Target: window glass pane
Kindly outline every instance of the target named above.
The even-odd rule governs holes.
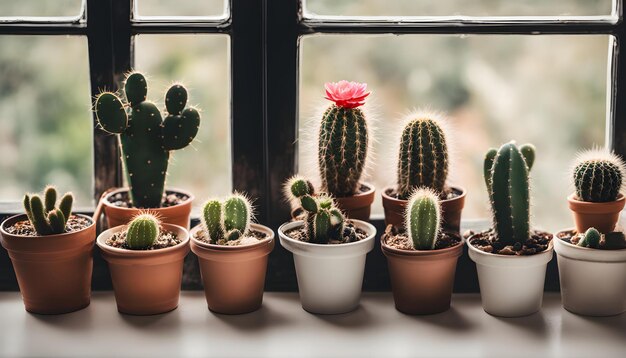
[[[204,0],[200,1],[196,0],[135,0],[135,5],[137,12],[140,16],[217,16],[222,15],[225,11],[225,0]]]
[[[4,0],[0,2],[0,18],[5,17],[23,16],[32,17],[74,17],[80,15],[82,0],[24,0],[14,1]]]
[[[33,36],[0,36],[0,47],[11,51],[0,51],[0,152],[3,156],[0,165],[0,197],[2,201],[21,201],[25,192],[39,191],[47,184],[55,184],[62,191],[74,191],[78,206],[92,205],[93,168],[92,133],[93,124],[91,113],[87,42],[85,37]]]
[[[229,193],[232,187],[231,171],[230,126],[229,43],[229,36],[219,35],[144,35],[136,37],[135,64],[136,69],[147,73],[149,90],[148,98],[156,103],[160,108],[164,108],[164,94],[173,82],[179,81],[187,87],[189,94],[188,104],[200,108],[201,122],[199,133],[190,146],[174,152],[170,160],[167,186],[187,189],[196,195],[196,208],[210,196],[220,196]]]
[[[612,0],[513,0],[440,0],[436,1],[428,0],[390,0],[386,1],[374,0],[306,0],[306,9],[308,13],[323,15],[354,16],[446,16],[457,15],[480,16],[533,16],[556,15],[607,15],[611,13],[612,5]]]
[[[483,157],[488,149],[513,139],[521,143],[531,142],[537,146],[537,160],[532,172],[532,213],[535,224],[551,230],[570,225],[571,221],[565,198],[569,190],[568,166],[578,149],[604,144],[608,36],[521,36],[511,35],[455,36],[449,35],[357,36],[318,35],[303,38],[301,51],[300,112],[300,171],[306,174],[314,167],[305,152],[315,147],[306,145],[319,124],[319,109],[329,105],[323,98],[323,86],[325,82],[344,79],[366,82],[373,92],[368,101],[368,109],[375,114],[377,130],[375,148],[376,158],[370,171],[370,179],[377,187],[377,201],[374,213],[382,213],[379,196],[382,188],[395,182],[396,146],[401,129],[403,115],[414,108],[431,108],[448,112],[455,132],[451,182],[466,187],[468,192],[464,214],[465,219],[489,217],[489,205],[482,175]]]

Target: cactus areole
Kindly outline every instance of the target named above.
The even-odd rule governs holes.
[[[139,208],[159,208],[162,201],[170,151],[184,148],[192,142],[198,132],[200,121],[199,112],[193,108],[185,108],[187,100],[187,91],[181,84],[175,84],[166,92],[165,99],[167,114],[164,119],[154,103],[147,101],[147,81],[141,73],[132,73],[126,77],[124,90],[127,103],[123,103],[116,94],[109,92],[101,93],[96,99],[95,112],[99,124],[104,131],[119,135],[125,172],[130,188],[130,196],[133,206]]]

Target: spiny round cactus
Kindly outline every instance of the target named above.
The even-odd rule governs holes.
[[[203,215],[202,219],[204,227],[209,236],[210,241],[214,243],[224,239],[228,241],[237,239],[245,235],[249,232],[249,227],[252,220],[253,210],[250,202],[248,198],[241,194],[235,193],[222,202],[215,199],[211,199],[206,202],[203,209]]]
[[[71,193],[66,193],[61,199],[57,209],[57,190],[52,186],[48,186],[44,191],[44,197],[43,202],[39,195],[34,195],[30,196],[27,194],[24,196],[23,203],[26,214],[31,224],[38,235],[45,235],[60,234],[65,232],[66,224],[70,217],[73,203],[73,197]]]
[[[416,115],[403,129],[400,145],[398,165],[398,185],[397,190],[399,199],[408,199],[412,192],[420,187],[430,188],[440,195],[444,190],[449,168],[449,156],[446,135],[441,124],[444,120],[434,115],[421,113]]]
[[[341,197],[353,195],[358,189],[360,179],[362,175],[367,155],[368,143],[368,129],[364,113],[359,107],[363,105],[365,99],[369,94],[366,90],[367,85],[363,83],[341,81],[337,83],[326,83],[326,99],[335,102],[323,113],[318,140],[318,160],[323,190],[335,196]]]
[[[433,250],[440,230],[441,218],[441,211],[438,196],[433,190],[426,188],[420,188],[413,193],[409,199],[405,214],[405,226],[413,248],[417,250]]]
[[[574,163],[573,168],[573,179],[577,197],[582,201],[591,202],[608,202],[615,201],[618,197],[623,188],[623,179],[626,174],[626,168],[622,159],[613,153],[605,150],[593,149],[580,153]]]
[[[577,245],[582,247],[597,248],[600,246],[601,235],[599,231],[593,227],[588,229],[587,230],[579,241]]]
[[[145,77],[141,74],[136,72],[128,75],[125,82],[125,94],[128,104],[124,104],[116,94],[109,92],[100,93],[94,106],[97,119],[102,129],[110,133],[119,135],[125,172],[130,186],[130,196],[133,206],[141,208],[157,208],[161,206],[170,151],[183,148],[190,144],[197,134],[200,122],[200,116],[197,110],[193,108],[184,109],[187,98],[187,90],[177,83],[169,89],[165,97],[168,113],[163,120],[161,113],[153,103],[146,101],[147,85]],[[127,114],[126,107],[130,107]]]
[[[129,249],[138,250],[146,249],[151,247],[157,239],[160,233],[160,222],[154,215],[145,213],[137,216],[128,224],[126,235],[126,245]]]

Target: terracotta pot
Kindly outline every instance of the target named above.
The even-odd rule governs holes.
[[[449,310],[458,257],[462,256],[464,241],[452,247],[439,250],[401,250],[387,246],[381,242],[382,252],[387,258],[392,288],[396,309],[401,312],[413,315],[434,314]]]
[[[198,240],[194,237],[196,232],[203,229],[202,225],[196,226],[191,232],[191,249],[198,257],[208,308],[216,313],[229,314],[241,314],[251,312],[260,308],[262,304],[265,279],[269,254],[275,246],[274,232],[267,227],[256,224],[250,224],[253,230],[265,233],[269,237],[256,244],[241,246],[228,246],[209,244]]]
[[[16,222],[26,220],[26,215],[22,214],[11,217],[4,221],[0,227],[2,238],[2,246],[7,250],[14,268],[26,310],[33,313],[46,314],[56,314],[72,312],[88,306],[90,302],[91,280],[93,265],[93,245],[96,235],[96,227],[89,217],[82,215],[76,215],[91,220],[91,225],[86,228],[76,232],[53,235],[32,237],[11,235],[5,230]]]
[[[626,312],[626,249],[616,250],[604,250],[580,247],[561,240],[558,233],[554,240],[554,249],[557,254],[562,302],[564,308],[573,313],[592,316],[611,316]]]
[[[109,228],[124,225],[131,221],[138,213],[148,211],[156,214],[163,223],[181,226],[189,230],[190,224],[190,215],[192,207],[192,203],[195,197],[189,192],[179,189],[166,189],[166,192],[173,192],[186,195],[189,198],[181,204],[169,207],[148,209],[126,208],[113,205],[108,199],[112,196],[122,192],[127,192],[128,188],[122,188],[110,191],[102,200],[107,223]]]
[[[442,224],[444,229],[458,233],[460,232],[461,213],[465,203],[466,191],[464,188],[454,186],[452,189],[462,194],[454,198],[440,201],[442,214]],[[392,187],[388,187],[383,190],[382,195],[383,204],[385,216],[385,224],[400,227],[404,226],[404,218],[405,208],[408,200],[401,200],[389,195],[395,189]]]
[[[115,233],[124,230],[126,226],[119,226],[102,232],[97,239],[97,245],[101,250],[103,258],[107,261],[110,270],[118,311],[122,313],[137,315],[149,315],[169,312],[178,306],[183,270],[183,261],[189,250],[189,235],[187,230],[182,227],[170,224],[161,224],[164,230],[176,232],[183,240],[180,244],[168,248],[153,250],[132,250],[112,247],[106,244],[106,240]]]
[[[370,217],[371,207],[375,197],[375,190],[374,186],[368,183],[362,183],[360,184],[367,187],[367,191],[348,197],[339,197],[335,198],[338,207],[345,213],[348,218],[357,220],[368,221]]]
[[[600,203],[592,202],[586,202],[578,200],[573,192],[568,198],[569,207],[573,212],[576,230],[579,232],[585,232],[588,228],[593,227],[602,233],[608,233],[614,231],[619,215],[625,204],[626,199],[621,193],[616,201]]]

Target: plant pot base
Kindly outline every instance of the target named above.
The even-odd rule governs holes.
[[[90,299],[88,298],[86,303],[82,303],[78,305],[70,307],[64,308],[52,309],[48,309],[34,306],[24,301],[26,311],[33,314],[44,315],[56,315],[70,313],[74,312],[79,311],[86,308],[90,305]]]

